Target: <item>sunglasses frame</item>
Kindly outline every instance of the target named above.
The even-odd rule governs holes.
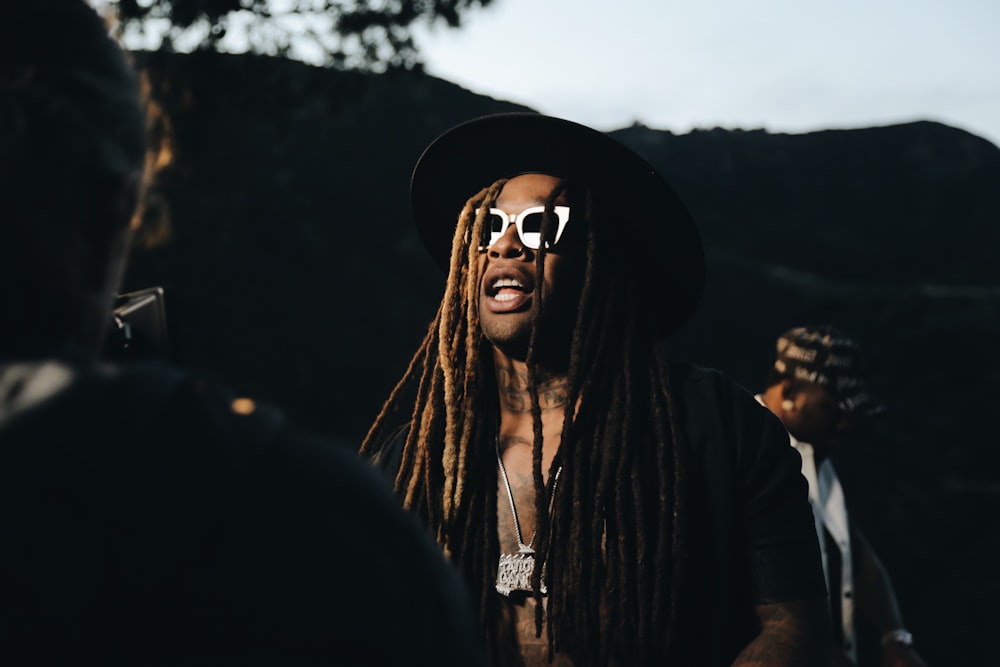
[[[534,250],[538,250],[541,244],[541,232],[538,232],[538,242],[533,244],[526,241],[523,229],[523,224],[528,215],[545,212],[545,206],[537,206],[524,209],[516,215],[506,213],[501,209],[493,207],[489,208],[489,214],[499,216],[503,221],[503,226],[492,241],[486,246],[479,245],[480,252],[487,250],[506,233],[511,224],[514,224],[519,241],[524,247]],[[570,206],[558,205],[552,208],[552,212],[557,216],[558,224],[554,240],[550,242],[546,241],[546,248],[551,248],[559,242],[570,217]],[[475,214],[479,215],[482,209],[476,209]],[[490,236],[493,238],[493,231]]]

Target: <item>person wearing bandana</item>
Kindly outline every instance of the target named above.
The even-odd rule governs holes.
[[[858,420],[875,418],[884,414],[887,408],[867,390],[860,347],[856,340],[842,330],[830,325],[793,327],[777,338],[774,364],[766,382],[767,390],[757,398],[778,417],[789,431],[791,444],[802,458],[802,474],[806,478],[830,594],[833,629],[837,649],[835,665],[852,665],[868,654],[859,650],[859,620],[878,633],[880,651],[878,663],[882,667],[927,667],[913,646],[913,636],[904,626],[893,588],[886,571],[873,549],[850,517],[844,491],[830,457],[831,451]]]

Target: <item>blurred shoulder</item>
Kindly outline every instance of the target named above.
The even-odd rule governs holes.
[[[670,385],[677,398],[703,404],[713,404],[718,406],[741,407],[757,405],[752,393],[738,382],[724,372],[717,369],[683,361],[670,361],[667,365],[667,370],[670,380]]]

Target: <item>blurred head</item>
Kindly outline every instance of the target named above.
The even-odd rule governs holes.
[[[865,368],[858,343],[844,332],[829,325],[806,327],[796,327],[783,333],[776,342],[776,357],[768,379],[764,402],[782,421],[791,434],[799,440],[816,444],[826,444],[838,433],[845,431],[859,418],[879,416],[886,408],[871,396],[866,387]]]
[[[101,18],[84,0],[36,0],[0,4],[0,323],[0,359],[20,359],[59,355],[95,355],[99,351],[122,266],[128,227],[136,205],[145,149],[145,126],[135,74]]]

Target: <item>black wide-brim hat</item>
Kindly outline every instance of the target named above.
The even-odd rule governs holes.
[[[412,210],[420,238],[435,262],[445,271],[449,271],[452,239],[460,212],[469,198],[499,179],[526,173],[541,173],[572,180],[590,188],[631,235],[636,261],[650,283],[649,307],[659,335],[672,333],[694,313],[703,291],[705,266],[702,244],[691,214],[665,179],[643,158],[606,134],[571,121],[528,112],[488,115],[456,125],[438,137],[424,151],[413,170],[410,192]]]

